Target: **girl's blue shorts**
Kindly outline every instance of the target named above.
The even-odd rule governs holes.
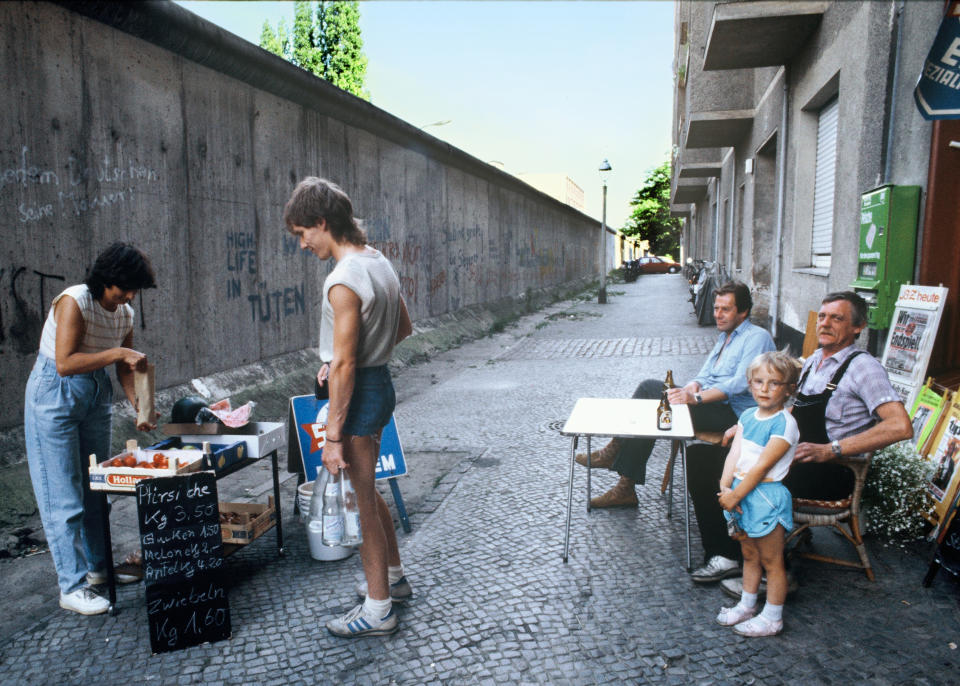
[[[726,521],[733,520],[751,538],[761,538],[771,533],[779,523],[788,532],[794,528],[792,513],[792,497],[788,489],[780,482],[761,482],[739,503],[743,513],[723,511]],[[733,482],[734,489],[742,480],[735,478]]]

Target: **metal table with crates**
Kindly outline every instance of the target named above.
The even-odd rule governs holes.
[[[212,469],[218,481],[246,467],[257,463],[265,457],[270,457],[273,488],[273,505],[274,511],[272,524],[276,530],[276,542],[278,555],[284,555],[278,459],[278,449],[283,440],[283,423],[251,423],[247,428],[248,435],[207,433],[181,437],[195,443],[201,440],[220,443],[246,441],[246,456],[221,468],[215,464]],[[116,614],[116,577],[112,549],[112,542],[107,495],[136,496],[136,490],[112,488],[106,483],[92,492],[101,498],[101,517],[106,555],[106,567],[110,606],[109,614]],[[224,557],[244,546],[229,543],[223,543]],[[163,428],[166,433],[172,433],[168,429],[171,425]],[[89,478],[84,488],[90,488]]]

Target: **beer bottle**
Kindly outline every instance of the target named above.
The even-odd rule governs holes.
[[[675,387],[672,374],[672,370],[668,370],[666,376],[664,384],[665,391]]]
[[[671,407],[667,398],[667,392],[663,390],[660,403],[657,409],[657,429],[667,431],[672,428],[672,412]]]

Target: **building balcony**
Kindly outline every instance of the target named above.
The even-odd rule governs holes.
[[[708,182],[705,178],[695,179],[682,179],[678,178],[674,186],[670,202],[671,206],[676,205],[685,205],[698,202],[706,195]]]
[[[818,26],[823,15],[830,3],[825,1],[799,0],[784,2],[777,0],[750,0],[741,2],[719,3],[715,5],[706,47],[703,66],[703,71],[763,67],[787,64],[802,49]]]
[[[686,204],[688,205],[670,205],[670,216],[676,218],[689,218],[692,213],[692,205]]]
[[[678,168],[677,177],[682,179],[697,178],[709,178],[721,176],[722,168],[722,164],[719,160],[715,162],[703,162],[679,163]]]
[[[754,110],[724,110],[692,113],[690,114],[684,148],[714,148],[733,147],[747,134],[752,126]]]

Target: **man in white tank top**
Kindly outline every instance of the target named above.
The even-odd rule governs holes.
[[[365,234],[353,216],[352,202],[338,186],[324,179],[309,177],[298,184],[285,208],[284,219],[288,231],[299,238],[301,248],[324,260],[334,258],[337,264],[324,283],[319,351],[323,364],[317,380],[329,386],[329,410],[322,464],[333,474],[344,468],[356,490],[362,536],[360,551],[366,581],[356,589],[365,601],[344,615],[327,622],[327,629],[336,636],[351,637],[391,634],[399,628],[392,600],[404,600],[413,593],[404,575],[391,514],[375,486],[375,474],[381,430],[389,420],[396,400],[387,365],[394,345],[413,331],[395,272],[386,257],[366,244]]]

